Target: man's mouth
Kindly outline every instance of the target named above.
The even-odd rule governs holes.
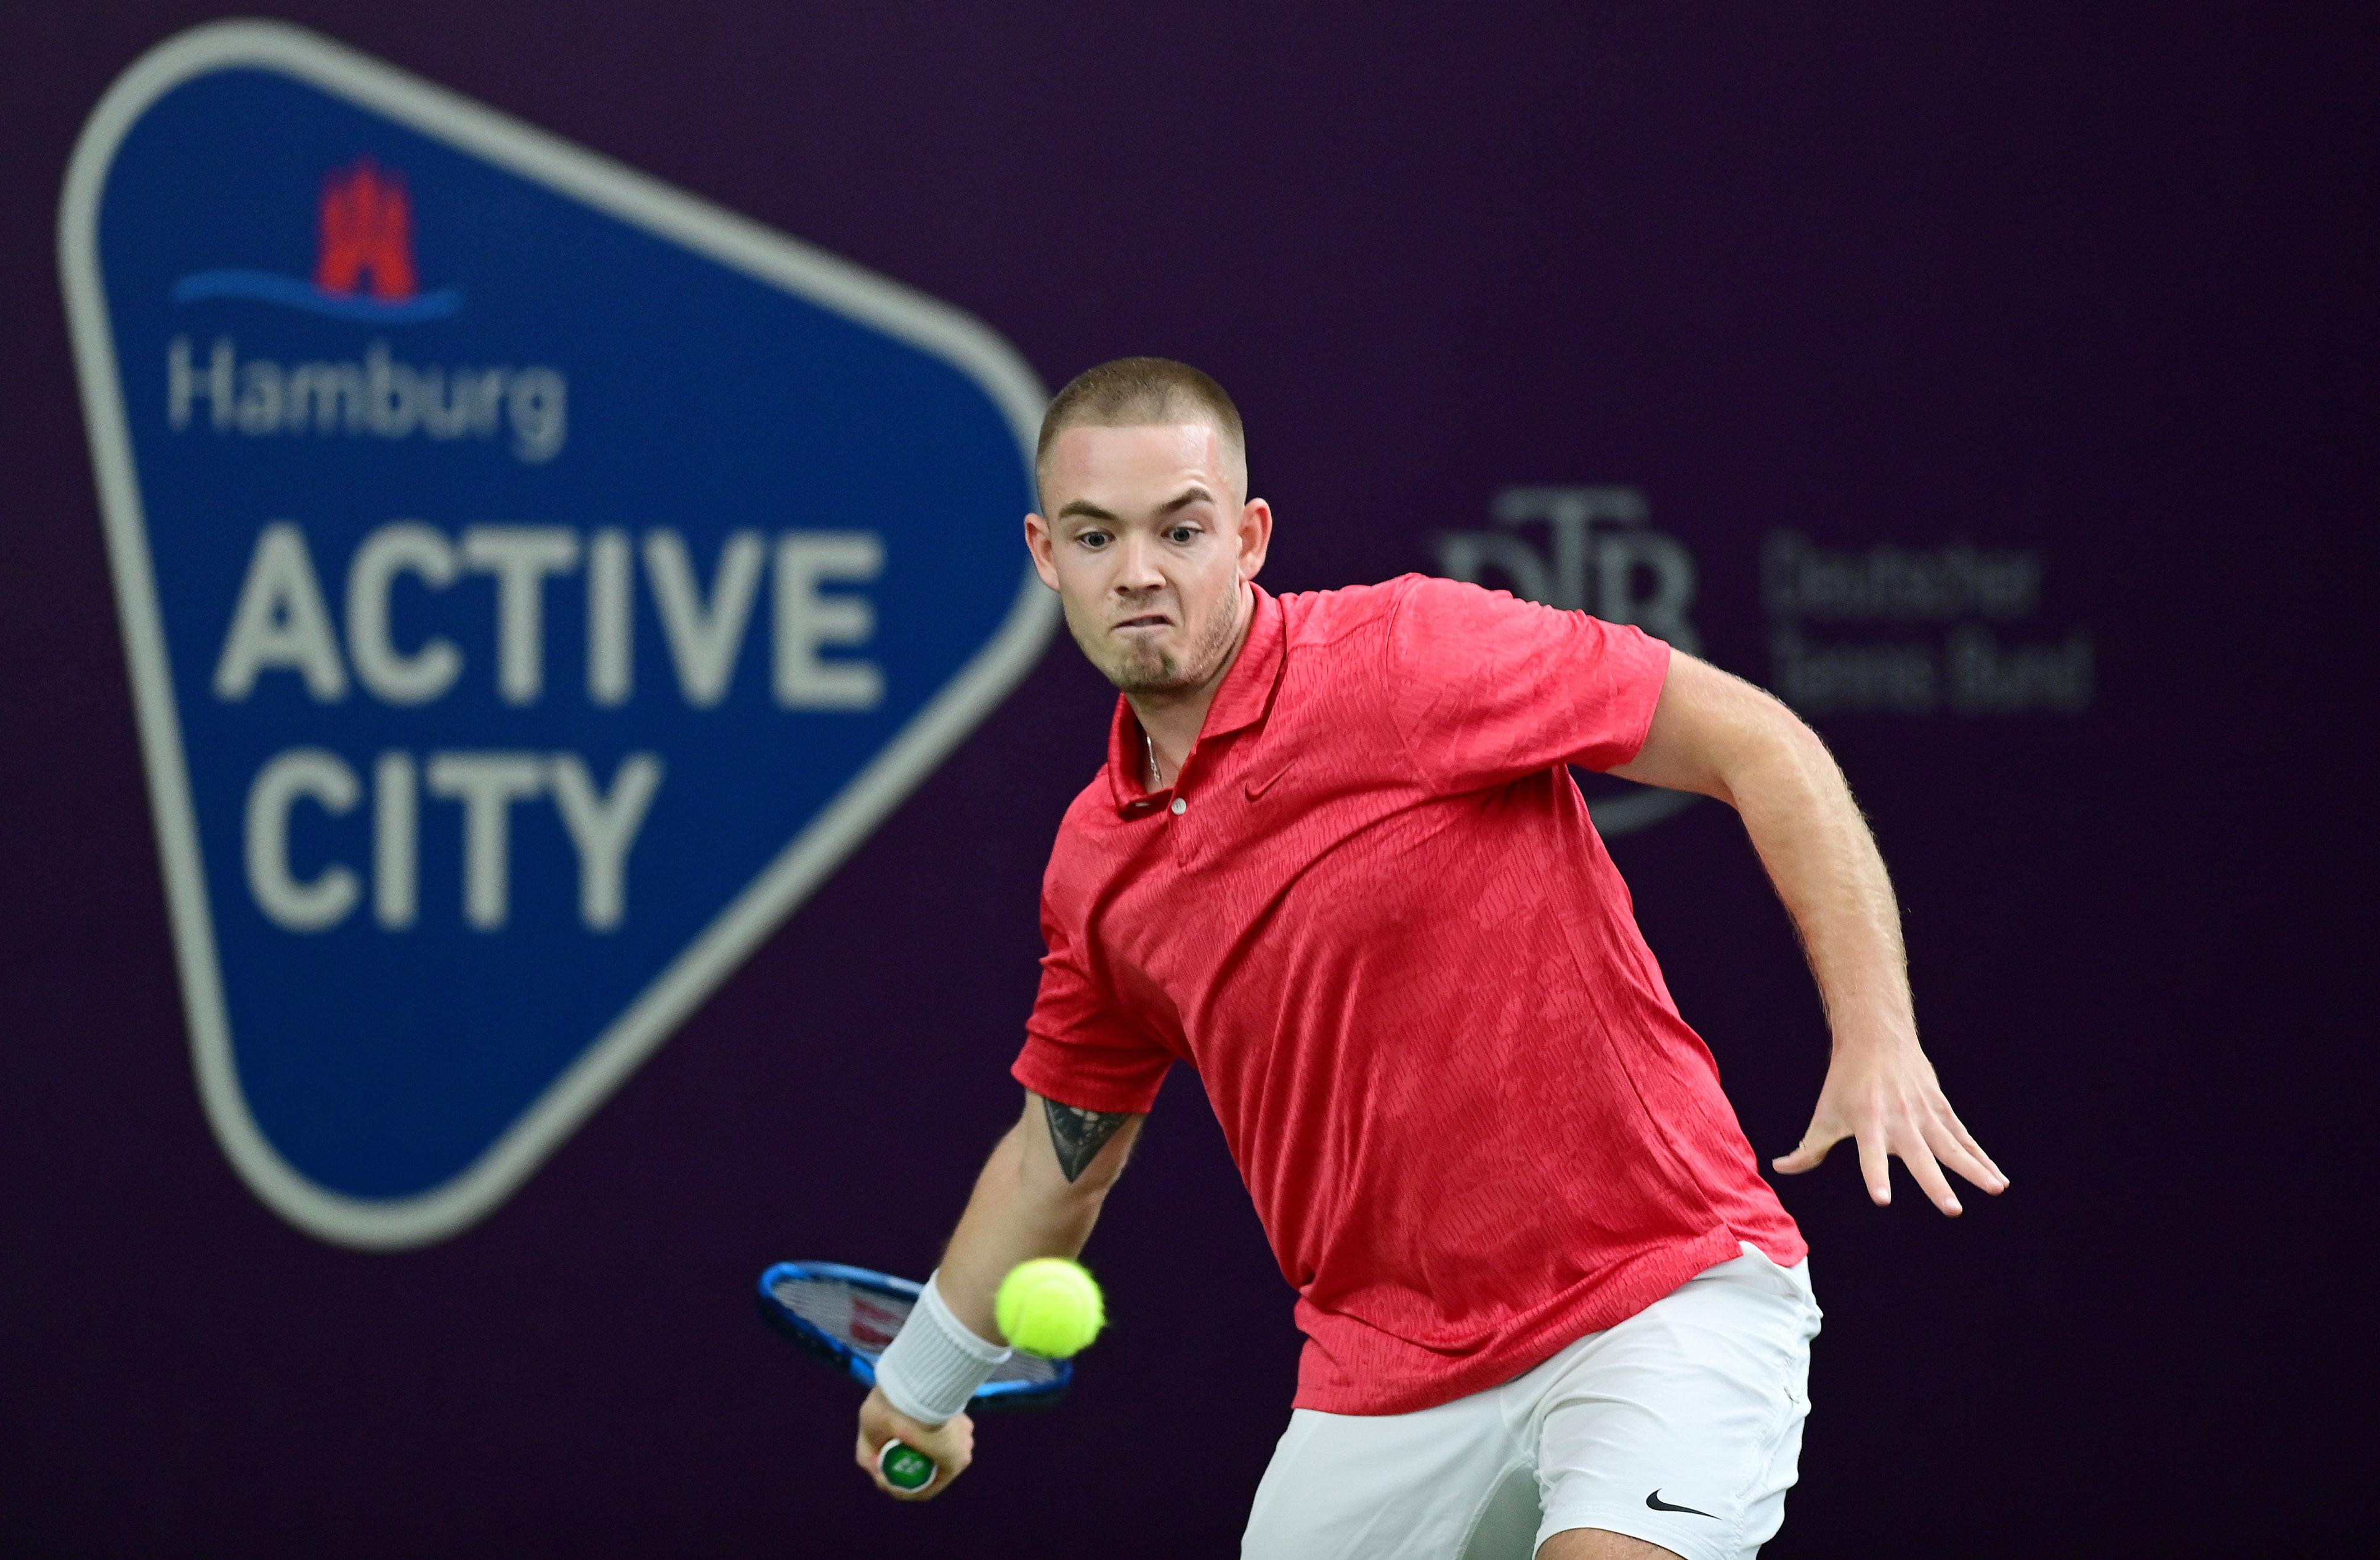
[[[1171,628],[1172,619],[1163,614],[1145,614],[1121,620],[1112,627],[1118,630],[1139,628]]]

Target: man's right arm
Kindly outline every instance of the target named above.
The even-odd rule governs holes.
[[[1144,1119],[1140,1115],[1087,1111],[1051,1102],[1027,1091],[1022,1117],[995,1148],[979,1176],[934,1279],[934,1287],[953,1317],[980,1340],[999,1342],[994,1305],[999,1286],[1014,1265],[1035,1257],[1077,1255],[1089,1237],[1108,1192],[1121,1173]],[[938,1426],[922,1424],[894,1409],[879,1385],[861,1407],[856,1460],[887,1493],[905,1499],[931,1498],[971,1461],[972,1426],[964,1412]],[[935,1459],[944,1474],[914,1496],[885,1484],[874,1463],[883,1441],[896,1437]]]

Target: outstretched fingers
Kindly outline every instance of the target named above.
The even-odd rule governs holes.
[[[1961,1123],[1920,1055],[1915,1069],[1881,1077],[1860,1066],[1833,1066],[1807,1133],[1794,1151],[1771,1161],[1779,1174],[1803,1174],[1821,1164],[1835,1143],[1848,1136],[1856,1141],[1863,1182],[1876,1205],[1889,1206],[1892,1197],[1889,1160],[1898,1156],[1923,1192],[1945,1215],[1957,1216],[1963,1209],[1947,1174],[1952,1172],[1994,1196],[2006,1188],[2010,1181]]]

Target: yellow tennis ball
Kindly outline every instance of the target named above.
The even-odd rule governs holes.
[[[1098,1285],[1080,1264],[1062,1258],[1032,1259],[1014,1267],[1002,1281],[995,1299],[995,1320],[1007,1343],[1024,1352],[1049,1359],[1068,1359],[1093,1342],[1104,1323],[1103,1298]]]

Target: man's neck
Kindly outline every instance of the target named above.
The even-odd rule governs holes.
[[[1241,618],[1231,649],[1211,676],[1194,688],[1159,693],[1126,694],[1142,728],[1148,736],[1151,752],[1161,776],[1155,789],[1172,782],[1199,735],[1208,710],[1244,650],[1254,622],[1254,588],[1243,582],[1235,610]],[[1146,772],[1140,777],[1145,785],[1151,780]]]

